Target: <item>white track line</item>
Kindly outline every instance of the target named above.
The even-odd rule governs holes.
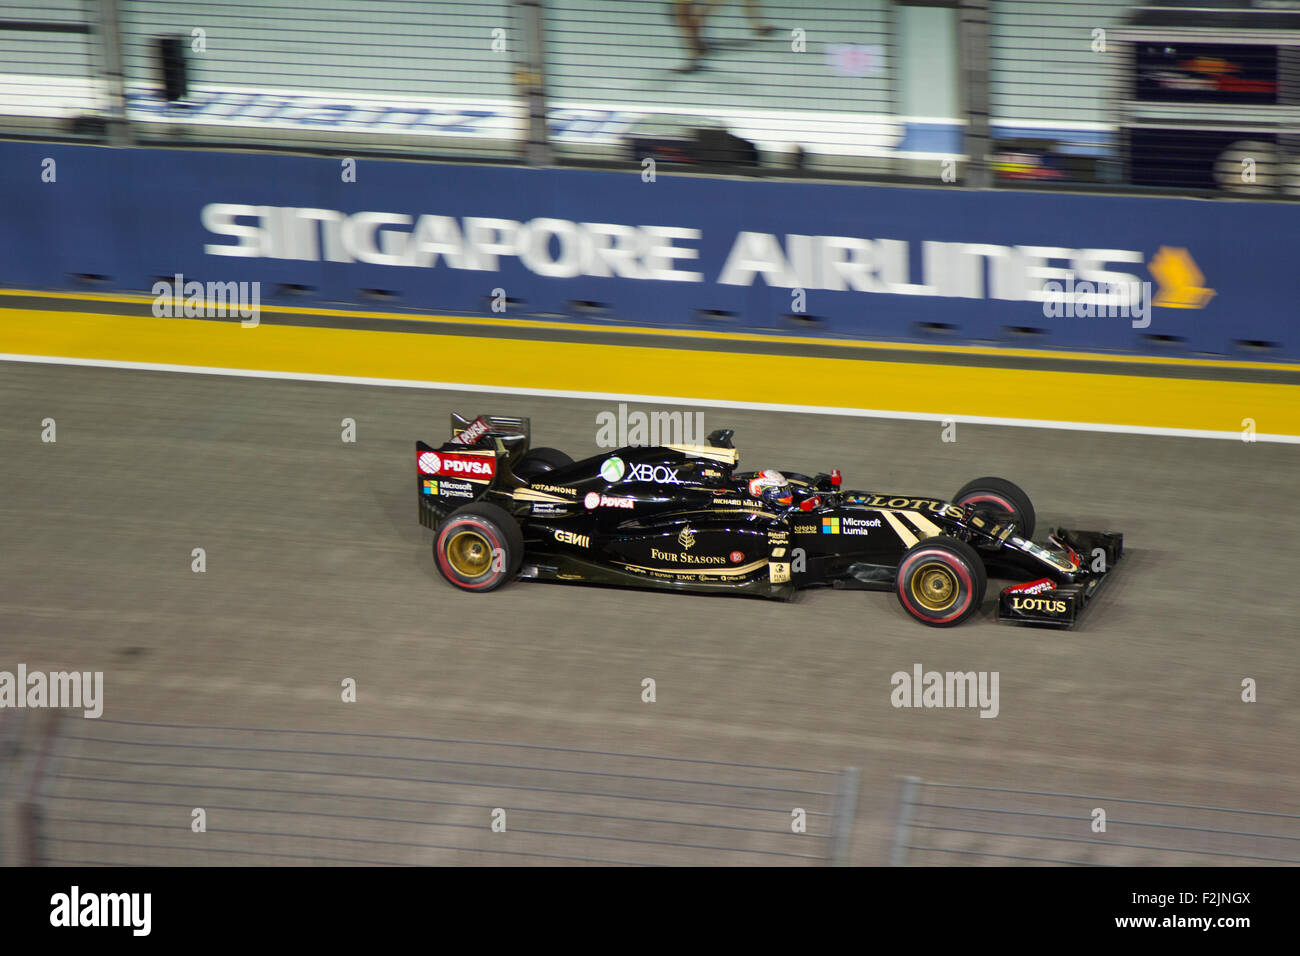
[[[703,407],[915,421],[944,422],[1139,435],[1243,441],[1242,432],[1083,422],[977,416],[775,403],[759,403],[678,396],[646,395],[444,382],[200,366],[7,353],[0,353],[0,361],[148,371],[168,372],[397,388],[410,388],[572,399],[687,405]],[[1254,441],[1300,445],[1300,435],[1262,434],[1254,435]]]

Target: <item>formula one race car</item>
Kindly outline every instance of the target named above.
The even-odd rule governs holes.
[[[710,593],[732,593],[784,599],[811,585],[894,591],[906,613],[931,626],[951,626],[966,620],[980,608],[989,575],[1019,581],[1000,592],[998,620],[1059,627],[1071,627],[1123,554],[1122,534],[1059,529],[1043,545],[1032,541],[1036,514],[1025,492],[1004,478],[979,478],[964,485],[951,499],[841,490],[839,470],[811,476],[772,470],[740,473],[730,429],[712,432],[708,445],[626,446],[576,462],[556,448],[531,448],[529,419],[486,416],[470,421],[452,414],[452,439],[437,448],[416,442],[420,523],[434,530],[433,554],[440,573],[457,588],[485,593],[517,577]]]

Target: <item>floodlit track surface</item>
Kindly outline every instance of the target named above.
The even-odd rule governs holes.
[[[1300,667],[1297,663],[1296,448],[1284,445],[958,424],[955,443],[942,442],[939,423],[705,409],[705,428],[734,427],[745,468],[842,469],[848,488],[949,495],[969,477],[1003,473],[1031,493],[1044,529],[1057,524],[1124,531],[1129,556],[1077,631],[1063,633],[994,625],[992,588],[981,618],[951,631],[916,625],[889,594],[813,591],[791,604],[519,582],[489,596],[458,593],[439,578],[430,559],[430,533],[417,525],[410,457],[414,439],[443,440],[449,411],[531,416],[535,444],[595,454],[596,415],[611,403],[3,362],[0,366],[0,668],[104,670],[107,717],[140,720],[456,737],[824,769],[862,768],[852,862],[886,862],[904,774],[940,781],[1299,812]],[[1000,712],[894,709],[890,676],[918,663],[927,670],[1000,672]],[[1258,703],[1241,703],[1242,679],[1258,681]],[[339,700],[344,678],[357,680],[357,703]],[[357,442],[341,442],[341,419],[355,419]],[[657,703],[641,702],[644,677],[657,681]],[[206,573],[191,571],[193,548],[206,549]],[[56,420],[57,442],[41,442],[44,418]]]

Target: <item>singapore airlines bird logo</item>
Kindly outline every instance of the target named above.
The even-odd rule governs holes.
[[[1153,303],[1156,307],[1202,309],[1215,294],[1215,290],[1204,287],[1205,277],[1186,248],[1162,246],[1149,264],[1149,268],[1159,284],[1160,288]]]

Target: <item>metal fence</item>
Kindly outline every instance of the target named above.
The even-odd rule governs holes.
[[[1122,79],[1123,50],[1117,42],[1106,40],[1125,20],[1133,6],[1124,0],[1001,0],[990,5],[989,77],[994,181],[1029,185],[1065,182],[1118,183],[1125,179],[1120,163],[1119,138],[1112,107]]]
[[[247,142],[268,145],[308,145],[325,142],[340,148],[385,149],[425,155],[513,156],[525,132],[523,104],[516,95],[513,75],[520,46],[519,5],[503,0],[445,3],[410,0],[376,4],[370,0],[334,0],[327,4],[237,2],[230,0],[120,0],[119,43],[123,52],[127,109],[138,142]],[[178,103],[159,90],[163,71],[159,42],[163,37],[179,40],[175,72],[183,62],[186,96]]]
[[[275,147],[335,152],[625,167],[651,158],[671,170],[1001,185],[1171,189],[1194,195],[1300,196],[1300,9],[1275,11],[1224,0],[1237,14],[1123,0],[582,0],[337,0],[311,4],[296,0],[51,0],[35,10],[24,0],[0,0],[0,133],[141,144]]]
[[[1125,798],[937,783],[910,778],[904,780],[891,865],[924,866],[1053,864],[1091,866],[1188,866],[1300,864],[1300,815]]]
[[[28,862],[49,865],[529,865],[556,864],[651,865],[816,865],[845,862],[856,800],[856,774],[544,746],[428,737],[167,724],[64,718],[56,736],[30,746],[46,755],[29,763],[21,820],[38,832],[24,837]],[[807,822],[803,833],[793,827],[798,811]]]
[[[57,711],[16,709],[0,709],[0,865],[36,865],[42,854],[41,793],[51,766],[59,720]]]
[[[859,801],[857,770],[826,771],[665,756],[434,737],[78,719],[47,711],[0,711],[0,865],[840,865],[848,863]],[[1300,865],[1300,814],[1143,799],[934,782],[904,779],[889,864],[896,866],[1041,865],[1122,866]]]
[[[543,35],[547,97],[563,113],[597,110],[610,124],[603,141],[580,135],[560,136],[556,151],[567,158],[627,160],[629,152],[681,163],[702,148],[705,165],[760,166],[768,169],[887,174],[896,170],[896,149],[905,135],[896,94],[898,83],[891,4],[882,0],[823,0],[817,3],[665,3],[658,0],[629,0],[615,5],[582,0],[559,0],[545,4]]]
[[[0,132],[31,132],[76,135],[72,125],[79,116],[102,115],[108,107],[99,79],[104,68],[103,54],[96,41],[96,29],[90,21],[84,0],[49,0],[35,9],[31,4],[6,2],[0,3]]]

